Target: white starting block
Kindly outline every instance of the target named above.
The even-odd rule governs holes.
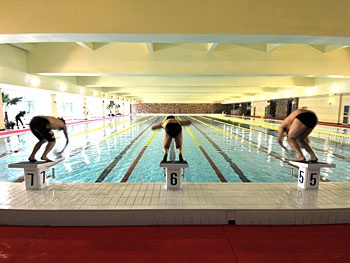
[[[317,190],[319,186],[320,176],[320,169],[325,167],[332,168],[336,167],[336,165],[334,164],[318,162],[317,163],[289,161],[289,163],[295,166],[299,167],[298,177],[298,187],[305,189]]]
[[[186,161],[180,162],[176,161],[172,161],[170,162],[162,162],[160,163],[160,167],[164,167],[164,171],[166,178],[166,189],[181,189],[182,178],[184,175],[184,168],[188,168],[188,164]]]
[[[42,189],[47,186],[46,171],[46,169],[56,164],[58,162],[49,162],[41,161],[33,162],[25,161],[27,162],[22,162],[10,164],[7,166],[10,168],[24,168],[24,173],[25,185],[27,190],[38,190]]]

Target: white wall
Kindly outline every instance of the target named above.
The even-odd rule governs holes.
[[[255,101],[252,103],[252,107],[255,107],[255,115],[258,116],[264,116],[265,114],[265,108],[267,105],[267,101]],[[253,115],[253,110],[252,113]]]
[[[336,96],[327,96],[309,97],[299,98],[299,108],[305,107],[310,110],[315,111],[316,115],[318,116],[318,120],[322,122],[337,123],[341,123],[340,116],[339,106],[340,102],[340,96],[338,95]]]

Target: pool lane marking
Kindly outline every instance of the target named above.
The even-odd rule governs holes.
[[[255,143],[251,142],[247,142],[245,138],[242,143],[253,146],[260,151],[263,152],[269,156],[271,156],[289,165],[290,165],[288,160],[285,160],[281,157],[261,147],[257,147]],[[221,129],[206,123],[201,121],[198,119],[191,117],[193,119],[205,125],[222,133],[232,138],[236,138],[241,137],[241,138],[243,137],[237,134],[232,134]],[[247,130],[258,133],[260,132],[255,130],[249,129],[243,127],[239,127],[238,128],[242,129]],[[231,126],[236,127],[238,126],[236,126],[233,124],[221,122],[222,123]],[[216,121],[219,122],[221,121]]]
[[[123,156],[125,153],[131,146],[134,142],[132,141],[124,150],[121,154],[117,156],[114,160],[102,173],[104,173],[103,175],[101,174],[95,182],[102,182],[109,173]],[[156,117],[151,117],[151,118],[141,122],[122,130],[116,134],[113,134],[114,136],[117,135],[128,130],[132,127],[134,127],[142,124],[147,121],[152,119]],[[106,125],[108,126],[104,126],[94,129],[79,133],[76,135],[79,135],[93,131],[111,126],[113,126],[111,125]],[[24,181],[24,177],[22,176],[13,181],[15,182],[22,182]],[[75,152],[69,154],[69,157],[73,156],[81,152],[82,151],[73,151]],[[82,147],[82,150],[89,148],[95,144],[91,144],[84,147],[86,148]],[[125,122],[123,121],[124,122],[120,122],[113,124],[114,125],[116,125]],[[62,161],[65,159],[60,159],[57,163]],[[113,137],[113,136],[109,136],[109,137]],[[147,129],[143,130],[146,131]],[[109,168],[110,170],[106,169]],[[134,139],[136,142],[135,138]]]
[[[120,182],[123,183],[127,182],[127,180],[128,180],[130,176],[137,164],[140,159],[145,151],[147,147],[148,146],[144,146],[143,148],[134,161],[125,174]]]
[[[85,150],[91,147],[92,146],[94,145],[92,144],[88,144],[84,147],[79,147],[69,153],[69,157],[73,156],[79,153],[83,150]],[[52,160],[55,162],[55,165],[59,163],[64,161],[66,159],[64,158],[60,158],[56,160]],[[22,176],[13,181],[14,182],[23,182],[24,180],[24,176]]]
[[[100,142],[105,141],[114,137],[122,133],[123,133],[128,130],[138,126],[145,123],[151,119],[156,117],[151,117],[153,118],[143,120],[143,121],[137,123],[130,126],[119,131],[120,132],[112,133],[112,134],[101,139]]]
[[[278,131],[280,124],[275,123],[271,123],[264,121],[253,122],[253,120],[244,120],[240,118],[223,117],[217,116],[214,118],[210,118],[215,121],[221,120],[223,121],[227,121],[231,123],[235,122],[241,124],[241,123],[249,125],[249,126],[258,127],[271,130]],[[332,135],[340,137],[344,139],[348,139],[350,138],[350,134],[344,134],[342,133],[323,130],[316,127],[309,136],[313,138],[324,139],[319,136],[315,135],[318,133],[321,134],[325,134],[330,136]],[[348,145],[350,143],[344,142]],[[335,142],[337,141],[332,141]]]
[[[225,178],[221,172],[210,157],[204,149],[200,144],[198,140],[195,137],[188,127],[185,126],[185,128],[189,134],[195,142],[204,155],[211,166],[222,183],[223,182],[227,182],[226,178]]]
[[[79,154],[82,150],[85,150],[95,145],[96,144],[88,144],[84,147],[79,147],[75,149],[76,150],[70,152],[69,157]],[[108,126],[103,126],[96,129],[89,130],[81,133],[79,133],[79,135],[93,131],[100,129],[102,129],[112,125],[106,125]],[[103,177],[100,175],[98,179],[94,182],[102,182],[108,174],[110,171]],[[22,176],[17,179],[13,181],[16,182],[22,182],[24,181],[24,177]],[[111,163],[115,163],[114,165],[111,170],[112,170],[121,157],[122,158],[124,154],[122,154],[118,160],[116,156],[117,161],[115,162],[115,160]],[[140,123],[137,123],[132,127],[143,124],[146,121],[144,121]],[[129,128],[122,130],[117,134],[119,134],[128,130],[130,127]],[[57,163],[61,162],[65,159],[63,158],[58,161],[54,161]],[[114,125],[116,125],[122,123],[124,122],[120,122],[113,124]],[[125,148],[123,152],[125,151],[126,152],[131,146],[129,143],[130,147],[125,150]],[[103,172],[107,173],[105,171],[111,164],[103,171]],[[81,150],[78,149],[82,148],[81,149]]]
[[[100,182],[104,181],[104,180],[114,168],[120,160],[131,147],[149,128],[150,127],[147,127],[126,146],[122,152],[117,155],[114,159],[102,172],[98,178],[95,182]],[[147,121],[152,119],[154,118],[149,118],[151,119],[145,120]],[[124,174],[124,176],[123,179],[125,176]],[[143,121],[142,123],[144,123]],[[130,168],[129,169],[130,171]]]
[[[222,151],[222,150],[210,137],[197,127],[197,125],[193,124],[194,128],[195,126],[199,131],[213,146],[218,152],[218,153],[222,155],[226,161],[230,164],[231,167],[238,176],[242,182],[251,182],[245,175],[243,171],[237,166],[227,154]]]
[[[86,131],[80,132],[73,134],[69,135],[69,138],[86,134],[92,132],[104,129],[110,127],[122,124],[123,123],[130,122],[130,119],[126,120],[125,120],[115,123],[106,125],[92,129]],[[72,126],[76,125],[78,126],[83,124],[73,124],[68,126]],[[135,118],[136,120],[138,119],[143,117],[137,117]],[[98,120],[101,121],[103,120]],[[85,124],[87,123],[82,123]]]
[[[118,125],[129,121],[130,123],[130,120],[123,120],[125,121],[118,122],[116,123],[103,126],[92,129],[86,131],[73,134],[69,135],[69,138],[85,134],[95,131],[107,128],[108,127]],[[7,152],[0,155],[0,158],[2,158],[11,154],[16,153],[25,150],[21,149],[16,152],[15,151],[11,152]],[[88,120],[87,122],[81,123],[68,123],[67,126],[76,126],[83,125],[89,123],[90,123]],[[30,130],[28,129],[29,130],[19,134],[17,135],[20,135],[25,133],[29,133]],[[102,119],[100,120],[92,120],[91,122],[102,121]],[[136,117],[136,119],[141,118],[143,117]],[[57,137],[58,140],[61,137]],[[9,135],[8,137],[10,137]],[[19,179],[21,179],[20,177]]]
[[[131,120],[126,120],[124,121],[115,123],[111,125],[104,126],[93,129],[87,131],[74,134],[68,137],[75,136],[76,136],[84,134],[101,129],[108,128],[106,127],[117,125]],[[69,154],[69,157],[73,156],[81,152],[81,150],[85,150],[85,149],[89,148],[95,144],[91,144],[84,147],[80,147],[83,148],[79,151],[76,150]],[[24,177],[22,176],[13,181],[16,182],[22,182],[24,181]],[[129,129],[123,129],[125,130],[121,130],[118,134],[119,134]],[[141,123],[137,123],[134,125],[132,126],[137,126],[137,124],[141,124],[145,122],[144,121]],[[62,162],[65,159],[61,159],[56,163]],[[81,125],[80,123],[79,125]],[[146,120],[147,122],[147,119]]]
[[[120,182],[125,183],[129,178],[134,169],[149,145],[159,130],[160,129],[158,129],[154,131],[150,138],[144,146],[132,164],[129,168],[127,172],[125,174]]]
[[[143,154],[153,139],[159,130],[160,129],[158,129],[154,131],[150,138],[142,149],[141,151],[136,158],[132,164],[129,168],[120,182],[127,182],[127,181]],[[164,117],[163,122],[165,119]]]
[[[204,116],[203,119],[210,120],[222,124],[238,128],[245,130],[249,130],[249,131],[257,133],[261,133],[261,131],[250,129],[240,126],[236,126],[233,122],[229,120],[227,120],[231,122],[229,123],[222,120],[218,120],[214,118],[211,118]],[[266,154],[271,156],[289,165],[294,166],[289,163],[289,160],[284,159],[278,155],[271,153],[270,153],[266,150],[262,148],[258,148],[255,143],[249,142],[250,143],[244,142],[245,144],[249,144],[253,145],[253,146]],[[350,157],[345,156],[338,153],[334,153],[328,150],[321,149],[316,147],[314,147],[315,150],[328,154],[334,155],[336,157],[343,160],[350,161]],[[251,123],[243,123],[255,127],[260,127],[265,129],[274,130],[276,130],[270,127],[266,128],[266,127],[262,125],[258,126]],[[323,139],[315,136],[312,136],[314,138],[321,139]],[[235,137],[240,136],[241,138],[241,135],[235,134]],[[222,133],[228,134],[226,132],[222,131]],[[207,124],[207,126],[211,127],[211,125]],[[324,131],[325,134],[328,131]],[[233,137],[232,133],[230,136]],[[274,137],[276,136],[272,135],[270,135]],[[199,120],[195,119],[196,120],[200,122]],[[239,122],[237,121],[237,123],[241,123]]]
[[[68,137],[71,137],[78,136],[86,134],[92,132],[104,129],[110,127],[122,124],[123,123],[130,122],[129,118],[128,120],[126,120],[119,122],[107,125],[106,125],[92,129],[86,131],[73,134]],[[136,118],[136,120],[140,118],[142,118],[140,117],[138,118]],[[137,124],[136,122],[135,126]]]

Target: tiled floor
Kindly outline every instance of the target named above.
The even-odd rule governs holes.
[[[50,184],[42,190],[25,190],[25,183],[0,183],[0,224],[17,225],[60,225],[64,226],[95,225],[175,225],[214,224],[265,225],[322,224],[350,223],[350,183],[322,182],[318,190],[303,190],[297,187],[297,183],[182,183],[183,189],[179,190],[165,190],[165,183],[86,183],[64,184]]]

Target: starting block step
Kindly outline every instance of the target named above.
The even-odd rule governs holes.
[[[163,160],[160,164],[160,167],[182,167],[187,168],[188,166],[188,165],[187,161],[181,161],[183,162],[177,161],[171,161],[163,162]]]
[[[23,168],[24,170],[24,176],[26,188],[28,190],[38,190],[42,189],[47,186],[46,173],[46,169],[57,164],[57,161],[48,162],[46,161],[41,161],[33,162],[26,161],[22,162],[14,163],[8,165],[9,168]]]
[[[308,189],[317,190],[319,186],[320,176],[320,169],[323,168],[335,168],[336,166],[335,164],[320,162],[303,162],[289,161],[290,164],[299,168],[298,175],[298,187],[305,189]]]
[[[33,162],[26,161],[22,162],[14,163],[8,165],[9,168],[41,168],[45,167],[47,168],[55,165],[57,162],[54,161],[50,162],[45,161],[41,161]]]
[[[182,179],[184,175],[184,168],[188,168],[189,166],[187,162],[185,161],[179,162],[181,161],[172,161],[168,162],[161,162],[159,167],[163,167],[166,178],[166,188],[169,189],[181,189]]]

